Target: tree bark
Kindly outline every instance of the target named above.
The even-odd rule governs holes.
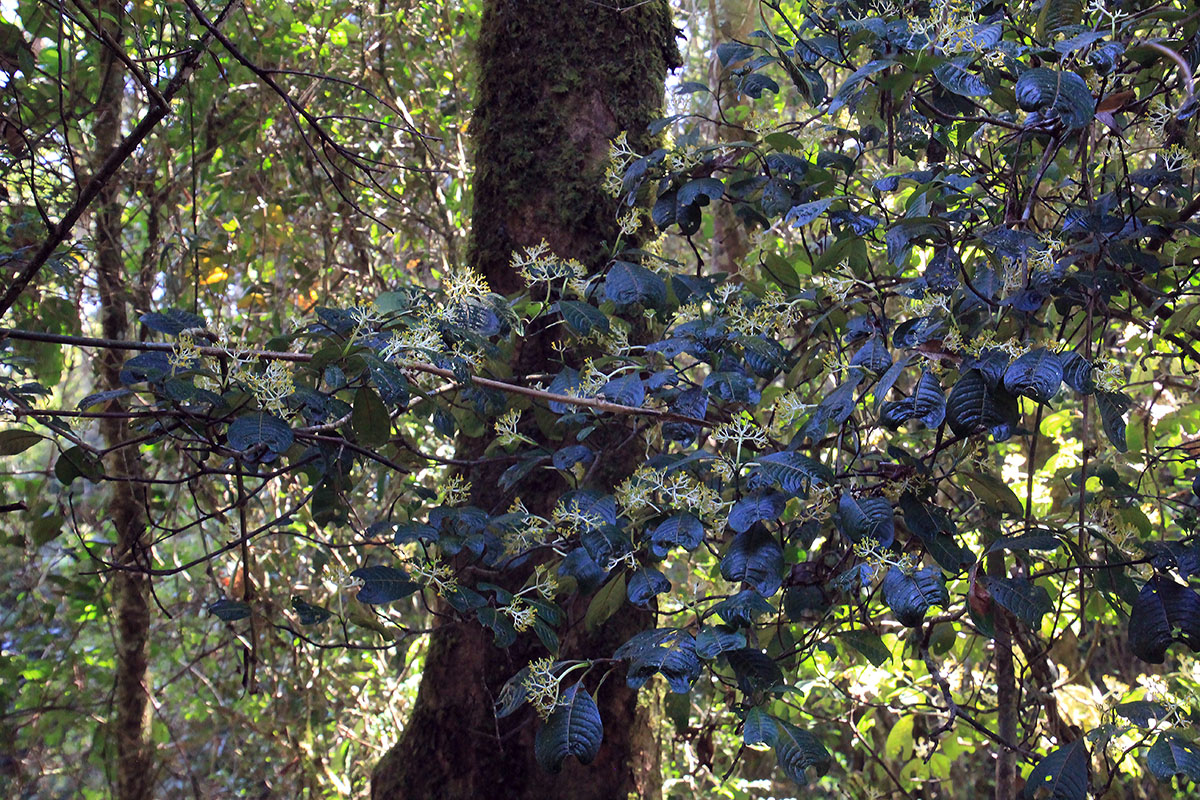
[[[563,4],[557,0],[492,0],[484,3],[478,53],[480,77],[471,129],[475,151],[474,199],[470,261],[497,293],[514,294],[524,287],[509,265],[512,252],[545,239],[557,256],[579,259],[590,270],[602,269],[617,235],[617,202],[600,188],[611,139],[624,130],[641,153],[653,148],[645,128],[662,113],[665,75],[679,61],[667,2]],[[372,800],[473,800],[484,797],[506,800],[623,800],[628,797],[655,798],[661,794],[659,751],[648,708],[617,674],[605,681],[596,698],[604,721],[604,740],[598,759],[586,768],[571,757],[557,776],[543,773],[532,758],[537,722],[529,708],[502,720],[495,719],[493,705],[505,680],[545,651],[528,633],[507,650],[494,648],[491,634],[473,620],[461,621],[447,613],[434,624],[416,705],[399,741],[377,765],[372,778]],[[644,612],[620,611],[594,634],[584,633],[585,598],[567,606],[568,621],[559,658],[606,656],[649,622]],[[530,373],[552,368],[552,333],[536,326],[518,344],[511,361],[515,373]],[[558,478],[543,470],[520,489],[532,510],[548,509],[565,487]],[[477,499],[488,510],[508,500],[497,497],[496,475],[476,470],[467,477],[491,494]],[[631,469],[640,451],[633,436],[607,462],[611,470]],[[486,441],[460,441],[460,455],[478,455]]]
[[[713,125],[714,142],[727,142],[746,139],[746,129],[737,125],[720,124],[722,119],[731,120],[735,115],[735,109],[745,105],[737,90],[737,82],[727,75],[721,84],[723,70],[715,51],[717,44],[734,40],[746,41],[759,20],[757,0],[709,0],[709,10],[713,51],[709,66],[709,83],[712,88],[721,87],[719,93],[713,94],[710,115],[716,121]],[[711,245],[711,259],[716,269],[734,276],[740,272],[741,261],[751,249],[746,225],[736,218],[732,203],[720,202],[715,204],[713,211],[713,239]]]
[[[149,800],[154,788],[148,679],[149,585],[146,575],[120,568],[113,573],[111,583],[115,617],[116,651],[112,727],[116,755],[114,787],[116,800]],[[104,459],[105,474],[114,478],[107,514],[117,534],[112,560],[121,568],[148,567],[144,485],[133,481],[146,475],[136,447],[118,447],[131,438],[128,419],[103,418],[99,427],[106,448],[115,448]],[[117,181],[110,179],[98,193],[93,225],[102,336],[111,339],[126,339],[130,332],[127,305],[129,294],[121,247],[123,205]],[[125,74],[120,61],[106,49],[102,57],[102,80],[97,105],[97,118],[93,131],[96,139],[94,171],[115,145],[120,133]],[[105,389],[121,389],[120,373],[125,351],[105,350],[100,360],[100,378]],[[122,40],[121,25],[124,15],[122,3],[104,0],[96,15],[114,43]],[[119,401],[113,401],[108,410],[119,410]]]

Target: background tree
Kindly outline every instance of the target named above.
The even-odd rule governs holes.
[[[654,144],[647,128],[662,114],[663,85],[669,68],[679,65],[674,29],[665,1],[622,7],[598,4],[564,13],[561,4],[498,0],[484,3],[477,52],[479,80],[471,126],[474,157],[471,263],[494,291],[507,296],[520,293],[525,281],[512,264],[513,253],[544,243],[558,257],[579,262],[584,275],[602,272],[621,237],[615,199],[603,189],[610,142],[624,132],[642,150]],[[661,768],[647,704],[637,704],[636,693],[613,680],[598,698],[610,732],[598,762],[589,768],[577,765],[552,778],[535,764],[530,710],[494,725],[494,707],[509,676],[545,648],[531,633],[527,646],[498,650],[489,630],[447,615],[435,622],[417,701],[402,738],[374,772],[372,796],[379,799],[412,797],[474,798],[484,794],[512,797],[658,797]],[[549,516],[568,484],[557,474],[542,467],[547,455],[514,466],[529,477],[512,478],[512,464],[482,458],[492,438],[460,433],[457,457],[474,492],[474,503],[496,515],[521,497],[532,512]],[[560,651],[573,656],[613,649],[646,624],[645,615],[631,609],[597,635],[581,631],[585,603],[566,607],[570,627]],[[527,327],[508,360],[514,375],[542,373],[555,367],[554,345],[564,341],[551,324],[539,322]],[[643,445],[638,434],[622,425],[598,433],[606,480],[617,481],[630,474]],[[544,431],[527,433],[543,447],[555,447]],[[495,735],[462,736],[462,725],[473,731],[495,731]],[[586,351],[566,356],[580,366]]]

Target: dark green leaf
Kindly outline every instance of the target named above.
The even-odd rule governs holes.
[[[913,414],[921,419],[927,428],[934,429],[938,428],[944,420],[946,415],[946,401],[938,377],[926,369],[922,374],[913,393]]]
[[[696,637],[696,652],[699,657],[706,660],[714,659],[723,652],[744,648],[747,644],[745,635],[739,631],[718,625],[706,625],[701,627]]]
[[[1158,722],[1167,719],[1171,713],[1166,706],[1157,702],[1143,700],[1124,703],[1117,705],[1115,710],[1118,715],[1129,720],[1141,728],[1154,728]]]
[[[849,492],[844,492],[839,500],[837,516],[838,527],[845,536],[856,544],[866,538],[873,539],[879,548],[888,548],[894,540],[894,513],[890,501],[881,497],[854,498]]]
[[[651,567],[642,567],[634,572],[628,580],[627,589],[627,597],[631,603],[643,606],[657,595],[670,591],[672,583],[659,571]]]
[[[363,386],[357,390],[354,398],[351,424],[357,438],[364,446],[377,447],[387,443],[391,436],[391,421],[386,407],[377,393],[369,387]]]
[[[291,602],[292,609],[296,612],[299,623],[304,626],[310,626],[323,622],[331,617],[332,613],[325,608],[308,603],[298,596],[293,596]]]
[[[1195,591],[1167,576],[1155,575],[1145,584],[1131,607],[1129,621],[1129,647],[1134,656],[1149,663],[1160,664],[1164,662],[1167,649],[1176,640],[1186,644],[1195,652],[1200,650],[1200,598]]]
[[[847,420],[855,407],[856,399],[856,391],[864,376],[863,370],[853,368],[846,380],[822,399],[803,429],[803,435],[814,440],[820,439],[827,431],[830,425],[840,425]]]
[[[1053,603],[1047,589],[1023,578],[988,577],[987,588],[993,598],[997,603],[1020,619],[1035,631],[1039,630],[1043,615],[1053,611]]]
[[[804,226],[812,222],[822,215],[832,202],[834,198],[827,198],[794,206],[785,215],[784,221],[790,223],[793,228]]]
[[[1029,397],[1040,403],[1048,403],[1058,391],[1061,385],[1064,372],[1062,362],[1058,355],[1045,348],[1039,348],[1023,354],[1009,365],[1004,374],[1003,381],[1005,389],[1015,395]]]
[[[1059,748],[1049,754],[1034,767],[1025,784],[1024,797],[1030,800],[1086,800],[1088,788],[1089,756],[1086,749],[1084,740],[1081,738]]]
[[[769,714],[759,707],[753,707],[747,712],[743,726],[743,743],[747,746],[764,745],[774,745],[778,730],[775,721]]]
[[[613,264],[606,277],[604,284],[605,298],[622,307],[640,303],[645,306],[656,307],[665,302],[667,296],[665,283],[658,275],[639,265],[626,262],[618,261]]]
[[[1004,537],[993,542],[984,555],[1004,550],[1015,551],[1025,551],[1034,550],[1045,551],[1057,549],[1061,543],[1055,536],[1047,534],[1032,534],[1013,537]]]
[[[933,69],[933,73],[938,82],[948,90],[958,95],[969,97],[983,97],[991,94],[991,90],[980,77],[968,71],[965,64],[953,61],[939,65]]]
[[[177,309],[168,309],[161,312],[152,312],[141,315],[139,322],[149,329],[159,333],[175,336],[188,329],[203,329],[207,326],[204,318],[188,312]]]
[[[1126,442],[1126,425],[1123,414],[1131,407],[1131,399],[1126,395],[1119,392],[1108,392],[1096,391],[1097,406],[1100,411],[1103,425],[1107,438],[1119,452],[1126,452],[1128,448]]]
[[[726,67],[733,63],[751,58],[754,56],[757,51],[754,47],[738,42],[721,42],[716,47],[716,54],[722,67]]]
[[[534,745],[536,759],[540,767],[550,773],[559,773],[567,756],[574,756],[584,765],[590,764],[598,754],[603,736],[603,726],[599,710],[591,695],[578,683],[562,692],[557,705],[546,721],[537,732]]]
[[[503,649],[512,645],[518,639],[518,634],[512,621],[507,615],[490,606],[486,606],[476,609],[476,617],[482,625],[493,632],[493,643],[495,647]]]
[[[719,179],[711,178],[700,178],[689,181],[678,190],[677,202],[681,207],[696,204],[703,206],[708,205],[710,201],[720,200],[724,193],[724,184]]]
[[[836,634],[837,638],[845,642],[856,651],[866,657],[871,664],[876,667],[881,667],[891,659],[891,654],[883,642],[879,635],[864,629],[854,629],[840,632]]]
[[[832,757],[820,741],[812,734],[782,720],[777,720],[777,735],[775,741],[775,748],[778,764],[791,779],[802,786],[808,785],[809,779],[808,770],[811,768],[817,777],[824,775],[832,765]]]
[[[690,551],[700,546],[704,538],[704,528],[702,522],[692,514],[684,512],[672,516],[655,527],[649,536],[652,554],[657,558],[664,558],[673,546],[681,546]]]
[[[68,485],[78,477],[82,477],[91,482],[98,482],[104,476],[103,467],[97,458],[79,446],[75,446],[63,451],[56,462],[54,470],[56,478],[64,485]]]
[[[1015,397],[1003,390],[992,391],[988,385],[981,371],[969,368],[960,378],[951,391],[946,404],[946,419],[956,436],[964,437],[990,431],[996,441],[1004,441],[1010,437],[1017,421],[1017,406]]]
[[[227,441],[230,448],[240,452],[245,460],[254,463],[272,461],[290,448],[294,440],[294,434],[290,428],[283,420],[264,412],[259,412],[240,417],[231,424],[227,433]]]
[[[872,337],[853,355],[850,362],[851,366],[860,366],[869,371],[877,374],[885,372],[892,364],[892,356],[879,337]]]
[[[645,390],[643,382],[637,374],[631,373],[607,382],[601,389],[601,394],[610,401],[618,404],[635,407],[639,407],[643,404],[645,397]]]
[[[251,616],[251,607],[245,602],[223,598],[208,606],[208,612],[222,620],[228,622],[236,621]]]
[[[597,329],[607,334],[610,330],[609,318],[596,307],[584,302],[562,300],[557,305],[560,313],[571,328],[581,335],[586,335]]]
[[[614,658],[631,661],[627,673],[627,684],[632,688],[640,688],[653,675],[661,672],[666,679],[672,692],[683,693],[690,691],[691,685],[699,676],[701,668],[700,660],[697,654],[695,640],[686,631],[675,629],[655,629],[637,634],[615,651]]]
[[[22,430],[6,430],[0,432],[0,456],[6,456],[15,455],[23,452],[39,442],[45,437],[32,431]]]
[[[1153,775],[1160,780],[1169,780],[1178,775],[1182,775],[1194,781],[1200,781],[1200,747],[1176,730],[1169,730],[1161,733],[1147,753],[1147,765]]]
[[[421,589],[420,584],[413,582],[403,570],[388,566],[378,565],[354,570],[350,575],[363,581],[357,595],[359,601],[368,604],[386,604],[406,597]]]
[[[727,651],[723,654],[737,677],[739,689],[746,694],[769,690],[783,682],[783,674],[779,666],[762,649],[750,647]]]
[[[1090,123],[1095,113],[1095,103],[1090,90],[1083,78],[1073,72],[1053,70],[1039,67],[1028,70],[1021,75],[1013,88],[1018,103],[1024,111],[1055,111],[1069,128],[1082,128]]]
[[[813,458],[791,451],[785,451],[758,457],[757,462],[756,473],[772,484],[778,485],[788,494],[797,495],[804,491],[809,482],[817,484],[830,484],[834,478],[829,468]]]
[[[885,602],[902,624],[908,627],[914,627],[921,624],[928,609],[934,605],[945,606],[949,600],[943,574],[935,567],[926,567],[910,574],[893,565],[884,578],[882,586]]]
[[[766,597],[773,595],[782,585],[783,553],[778,541],[763,526],[756,526],[734,537],[720,564],[721,574],[726,580],[745,583]]]
[[[728,526],[737,533],[745,532],[758,521],[775,521],[783,511],[787,501],[787,496],[778,492],[768,491],[761,494],[755,494],[744,497],[736,502],[730,511],[728,517]]]

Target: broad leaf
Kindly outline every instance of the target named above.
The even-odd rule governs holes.
[[[753,707],[747,712],[743,726],[743,743],[750,748],[759,745],[773,745],[777,736],[778,728],[775,721],[769,714],[759,707]]]
[[[605,279],[604,286],[605,297],[619,306],[628,306],[634,304],[656,307],[665,302],[667,295],[666,286],[661,277],[642,266],[627,262],[617,261],[611,267]]]
[[[783,552],[776,538],[762,526],[756,526],[734,537],[720,564],[721,574],[726,580],[745,583],[766,597],[773,595],[782,586]]]
[[[702,522],[692,514],[684,512],[672,516],[655,527],[649,534],[651,552],[657,558],[664,558],[673,547],[680,546],[689,551],[698,548],[703,541],[705,532]]]
[[[1045,348],[1041,348],[1025,353],[1010,364],[1004,374],[1003,380],[1004,388],[1015,395],[1029,397],[1040,403],[1048,403],[1058,391],[1061,385],[1064,372],[1062,362],[1058,355]]]
[[[671,582],[659,570],[649,567],[642,567],[636,571],[629,577],[626,590],[628,599],[633,604],[643,606],[659,594],[671,591]]]
[[[746,647],[746,637],[742,632],[719,625],[706,625],[701,627],[696,636],[696,652],[699,657],[706,660],[710,660],[727,651],[739,649]]]
[[[632,688],[641,688],[655,673],[662,673],[672,692],[683,694],[691,690],[691,685],[700,675],[701,663],[696,651],[696,642],[686,631],[675,629],[656,629],[637,634],[616,650],[613,658],[631,661],[626,674],[627,684]]]
[[[968,97],[982,97],[991,94],[990,88],[978,76],[966,70],[966,65],[957,60],[939,65],[933,69],[933,73],[938,82],[944,87],[955,94]]]
[[[787,496],[778,492],[768,491],[762,493],[749,495],[737,501],[733,506],[728,515],[728,526],[737,533],[742,533],[750,529],[756,522],[776,520],[783,511],[787,501]]]
[[[998,604],[1012,613],[1036,632],[1040,629],[1043,614],[1053,612],[1053,604],[1047,589],[1024,578],[987,577],[987,587],[992,597]]]
[[[931,372],[926,370],[922,374],[913,393],[912,401],[913,415],[919,417],[927,428],[934,429],[938,428],[944,420],[946,415],[946,401],[939,379]]]
[[[894,513],[890,501],[881,497],[855,498],[848,492],[844,492],[839,500],[837,516],[838,527],[845,536],[856,544],[866,538],[872,538],[880,548],[889,547],[894,540]]]
[[[350,575],[363,581],[357,595],[359,601],[368,604],[386,604],[407,597],[420,589],[421,585],[412,581],[406,572],[398,568],[378,565],[354,570]]]
[[[935,567],[926,567],[918,571],[908,573],[893,565],[884,578],[882,586],[885,602],[902,624],[908,627],[914,627],[921,624],[928,609],[934,605],[945,606],[948,601],[948,594],[942,572]]]
[[[1123,415],[1130,408],[1131,400],[1127,395],[1119,392],[1114,393],[1097,391],[1096,396],[1097,406],[1100,412],[1104,430],[1108,439],[1119,452],[1126,452],[1128,448],[1126,442],[1126,425]]]
[[[1038,67],[1028,70],[1021,75],[1013,88],[1018,103],[1024,111],[1055,111],[1069,128],[1082,128],[1090,123],[1095,113],[1095,103],[1091,91],[1082,77],[1072,72]]]
[[[1131,608],[1129,620],[1129,650],[1141,660],[1154,664],[1163,664],[1167,649],[1176,640],[1186,644],[1195,652],[1200,650],[1200,596],[1188,586],[1179,583],[1167,576],[1155,575],[1141,590]]]
[[[762,650],[754,647],[748,647],[724,652],[725,658],[735,673],[739,688],[744,694],[750,694],[771,689],[783,682],[783,673],[775,661]]]
[[[757,461],[756,474],[761,476],[769,482],[777,485],[789,494],[797,495],[805,491],[808,483],[829,484],[833,482],[833,472],[822,463],[805,455],[791,451],[784,451],[759,457]]]
[[[778,764],[791,779],[801,786],[806,786],[809,782],[809,769],[818,777],[828,772],[833,762],[831,755],[816,736],[785,721],[777,720],[777,733],[775,741],[775,748]]]
[[[1147,753],[1146,760],[1147,766],[1153,775],[1160,780],[1167,781],[1181,774],[1193,781],[1200,781],[1200,747],[1193,741],[1186,738],[1177,730],[1168,730],[1161,733]]]
[[[993,391],[988,385],[983,373],[976,369],[969,369],[960,378],[951,391],[946,404],[946,419],[955,434],[964,437],[989,431],[997,442],[1010,438],[1017,421],[1017,406],[1015,398],[1005,390]]]
[[[231,424],[227,433],[227,440],[229,448],[240,452],[243,458],[251,463],[270,462],[289,449],[294,441],[294,435],[290,427],[283,420],[264,412],[259,412],[240,417]]]
[[[1039,762],[1031,772],[1025,784],[1024,797],[1030,800],[1086,800],[1088,789],[1089,758],[1084,740],[1080,738],[1053,751]]]
[[[534,743],[535,757],[542,769],[550,773],[559,773],[567,756],[574,756],[584,765],[590,764],[598,754],[603,736],[603,725],[599,710],[591,695],[578,683],[564,690],[559,698],[558,704],[538,731]]]

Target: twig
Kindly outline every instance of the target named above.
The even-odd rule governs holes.
[[[75,202],[49,234],[27,264],[21,268],[0,299],[0,320],[4,317],[24,290],[67,237],[75,224],[123,164],[137,149],[161,120],[170,113],[170,101],[187,83],[212,39],[214,30],[222,25],[242,0],[230,0],[209,31],[200,38],[184,60],[176,74],[160,94],[166,105],[154,105],[134,128],[108,155],[84,188]]]

